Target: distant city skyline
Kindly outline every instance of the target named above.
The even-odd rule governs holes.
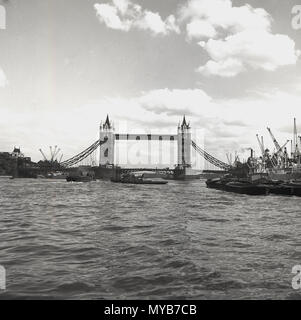
[[[27,0],[0,0],[0,4],[6,8],[6,29],[0,29],[0,151],[12,151],[14,146],[21,147],[22,152],[36,160],[42,159],[38,149],[56,145],[62,149],[66,158],[79,152],[97,139],[99,124],[109,114],[116,127],[126,127],[136,131],[176,132],[176,125],[185,114],[195,129],[204,130],[207,150],[225,161],[227,152],[241,152],[251,146],[259,151],[255,134],[264,135],[268,147],[272,148],[273,144],[265,127],[270,126],[281,143],[292,137],[293,127],[293,117],[297,118],[301,131],[301,68],[300,64],[301,30],[295,30],[292,26],[292,11],[295,1],[255,0],[246,1],[236,0],[142,0],[92,0],[53,0],[49,1]]]

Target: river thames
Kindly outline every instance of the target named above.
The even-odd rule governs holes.
[[[301,291],[292,290],[292,267],[301,263],[301,246],[300,229],[301,225],[300,198],[271,196],[254,197],[225,193],[221,191],[206,189],[204,181],[181,182],[172,181],[163,186],[114,184],[107,181],[99,181],[85,184],[51,180],[12,180],[0,178],[0,264],[7,270],[6,291],[0,291],[0,299],[301,299]]]

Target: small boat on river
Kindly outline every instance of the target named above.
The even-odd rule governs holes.
[[[120,174],[122,175],[118,178],[112,178],[111,181],[117,183],[131,184],[160,185],[164,185],[168,184],[168,181],[158,179],[152,180],[145,177],[145,175],[147,175],[150,173],[148,172],[130,172],[132,173],[128,173]]]
[[[81,175],[77,174],[78,175],[69,175],[66,177],[66,181],[69,182],[89,182],[94,181],[96,180],[94,176],[90,174],[85,175]]]

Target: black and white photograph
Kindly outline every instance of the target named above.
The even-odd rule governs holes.
[[[151,316],[195,316],[201,311],[193,301],[234,300],[301,300],[301,290],[301,1],[296,0],[0,0],[0,300],[74,300],[113,301],[98,311],[103,317],[124,316],[131,318]],[[143,308],[133,302],[150,301]],[[133,301],[130,308],[125,301]]]

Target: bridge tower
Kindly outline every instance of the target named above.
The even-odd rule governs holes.
[[[191,147],[192,143],[191,130],[190,124],[186,122],[186,117],[184,116],[182,123],[183,124],[179,124],[178,129],[178,165],[183,166],[187,168],[191,168]]]
[[[100,126],[100,141],[108,140],[105,143],[100,146],[100,152],[99,165],[102,166],[109,165],[113,165],[114,163],[115,138],[114,128],[111,122],[110,121],[109,116],[107,116],[105,123],[101,123]]]

